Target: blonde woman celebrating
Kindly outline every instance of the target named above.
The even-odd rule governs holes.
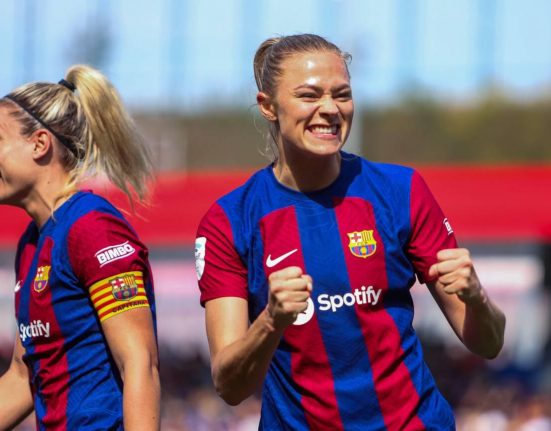
[[[455,429],[452,410],[437,388],[423,359],[422,348],[412,326],[413,306],[410,291],[416,278],[425,283],[450,324],[466,347],[485,358],[495,357],[502,347],[505,316],[490,300],[479,282],[467,250],[459,248],[450,224],[419,174],[411,168],[371,162],[342,150],[351,129],[354,109],[347,54],[326,39],[310,33],[266,39],[258,48],[254,61],[258,109],[269,124],[277,156],[272,164],[256,172],[246,183],[213,203],[200,225],[196,242],[196,264],[210,348],[213,381],[219,394],[230,404],[238,404],[262,385],[261,430],[449,431]]]
[[[12,361],[9,369],[0,379],[0,429],[12,428],[35,409],[37,429],[137,430],[154,430],[159,428],[160,391],[155,323],[155,303],[147,250],[120,212],[104,199],[88,191],[79,190],[78,185],[92,174],[103,174],[132,200],[135,195],[142,201],[146,192],[146,183],[151,173],[150,158],[114,88],[102,74],[93,68],[79,65],[71,67],[59,83],[31,83],[20,87],[0,99],[0,203],[20,207],[33,219],[19,241],[16,258],[15,310],[17,321],[17,331]]]

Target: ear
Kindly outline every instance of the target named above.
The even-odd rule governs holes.
[[[277,111],[274,103],[273,102],[271,97],[267,94],[263,92],[258,92],[256,97],[259,110],[263,117],[272,122],[277,120]]]
[[[44,157],[52,150],[53,146],[53,137],[50,132],[49,132],[44,129],[38,129],[33,133],[29,139],[33,147],[32,150],[32,156],[34,160],[38,160]]]

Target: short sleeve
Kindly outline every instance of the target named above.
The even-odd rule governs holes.
[[[229,219],[220,205],[214,204],[203,218],[198,228],[195,246],[195,258],[198,281],[201,294],[200,299],[202,306],[207,301],[222,297],[235,297],[248,298],[247,281],[247,270],[235,247],[232,229]]]
[[[428,274],[430,267],[437,262],[436,254],[439,250],[457,247],[457,242],[451,225],[433,196],[424,180],[418,173],[414,172],[411,179],[410,202],[410,217],[411,233],[407,248],[408,255],[414,266],[418,278],[421,283],[432,281]]]
[[[97,211],[93,211],[78,219],[70,229],[67,240],[68,253],[72,269],[82,285],[88,289],[92,302],[101,321],[120,313],[134,308],[149,307],[148,295],[146,291],[151,285],[147,248],[142,244],[133,230],[125,220],[112,214]]]

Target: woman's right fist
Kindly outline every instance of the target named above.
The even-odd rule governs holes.
[[[295,321],[298,314],[304,312],[308,305],[307,301],[311,294],[312,290],[312,279],[309,275],[303,274],[302,268],[295,266],[291,266],[278,271],[273,272],[268,278],[269,284],[269,295],[267,309],[268,313],[273,320],[273,325],[275,329],[284,329]]]

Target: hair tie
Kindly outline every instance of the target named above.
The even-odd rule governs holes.
[[[57,83],[65,87],[71,91],[72,92],[74,92],[76,89],[75,85],[72,83],[64,79],[62,79]]]

